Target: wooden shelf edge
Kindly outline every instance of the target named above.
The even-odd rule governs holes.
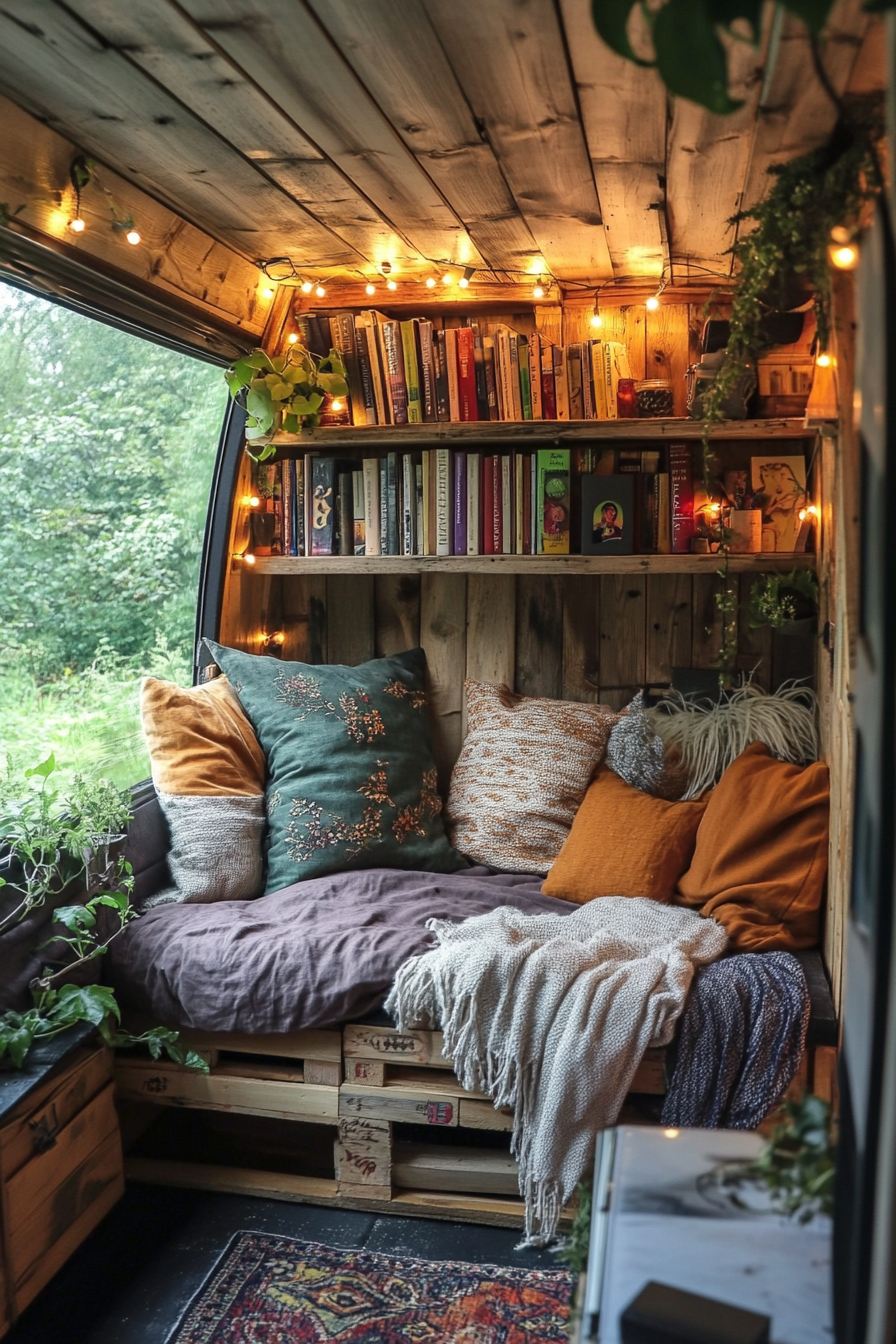
[[[299,434],[276,433],[271,440],[276,446],[308,449],[328,445],[352,445],[462,440],[505,441],[509,444],[547,439],[561,443],[600,439],[667,440],[701,440],[703,433],[703,422],[683,418],[665,419],[626,419],[616,420],[431,423],[401,425],[347,426],[322,427]],[[817,433],[816,427],[807,428],[803,418],[776,418],[724,422],[711,429],[712,440],[811,438]]]
[[[566,556],[497,555],[458,557],[410,556],[256,557],[254,565],[245,567],[244,572],[258,575],[325,574],[445,573],[564,574],[605,574],[678,573],[703,574],[716,572],[722,563],[719,555],[639,555],[612,557],[572,555]],[[730,555],[728,570],[732,573],[782,571],[786,572],[797,568],[816,570],[815,553],[762,553]]]

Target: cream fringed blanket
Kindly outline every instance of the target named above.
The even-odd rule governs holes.
[[[464,1088],[484,1092],[499,1106],[514,1107],[512,1150],[518,1158],[520,1189],[526,1204],[526,1245],[543,1246],[554,1240],[561,1211],[592,1158],[597,1131],[613,1125],[645,1049],[670,1042],[696,967],[717,959],[725,949],[727,935],[715,921],[643,898],[610,897],[591,901],[571,915],[524,915],[510,906],[459,922],[429,920],[440,945],[401,965],[385,1007],[404,1029],[442,1027],[445,1053]]]

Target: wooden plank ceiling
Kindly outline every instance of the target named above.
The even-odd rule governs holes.
[[[622,282],[696,284],[730,274],[731,215],[763,197],[769,165],[824,142],[836,115],[815,74],[804,29],[768,5],[760,50],[734,43],[734,85],[745,106],[726,119],[667,96],[655,73],[615,57],[596,36],[589,17],[590,0],[173,0],[5,0],[0,11],[0,87],[6,95],[124,178],[249,261],[288,256],[303,277],[328,280],[330,301],[338,302],[339,286],[376,278],[382,263],[390,262],[404,301],[424,296],[423,280],[452,266],[474,268],[477,295],[492,281],[530,287],[539,273],[572,290]],[[879,22],[862,13],[860,0],[838,0],[822,59],[836,93],[848,90],[855,69],[867,88],[875,45],[883,49]]]

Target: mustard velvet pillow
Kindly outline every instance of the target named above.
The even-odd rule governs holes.
[[[557,857],[596,766],[603,759],[610,731],[619,716],[607,706],[518,695],[503,685],[467,681],[465,685],[467,712],[467,736],[452,775],[446,813],[446,828],[450,842],[470,860],[504,870],[545,875]]]
[[[829,800],[829,770],[823,761],[802,767],[775,759],[764,745],[756,742],[741,753],[725,771],[710,797],[698,831],[693,861],[680,879],[674,900],[720,922],[729,934],[729,950],[747,952],[807,949],[819,942],[820,908],[828,860]]]
[[[145,678],[141,686],[141,718],[151,760],[152,777],[170,832],[169,868],[176,885],[152,898],[149,904],[247,899],[260,895],[264,887],[263,842],[266,822],[264,806],[265,757],[249,720],[225,676],[189,689],[151,677]]]
[[[541,890],[546,894],[579,903],[606,896],[647,897],[663,903],[670,902],[678,880],[688,867],[693,854],[698,830],[707,805],[707,798],[689,802],[670,802],[645,793],[624,782],[607,767],[602,767],[589,787],[574,820],[568,837]]]

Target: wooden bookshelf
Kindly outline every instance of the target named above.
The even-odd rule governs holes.
[[[703,422],[685,418],[565,421],[497,421],[461,423],[445,422],[399,425],[321,427],[298,434],[277,433],[271,441],[280,449],[299,448],[307,450],[347,447],[359,448],[418,443],[430,445],[439,442],[468,441],[524,448],[529,444],[547,440],[556,444],[572,444],[597,440],[664,441],[678,440],[699,441],[703,435]],[[807,428],[801,418],[789,419],[778,418],[722,422],[710,431],[711,440],[771,440],[814,438],[817,428]]]
[[[564,575],[693,574],[713,576],[721,566],[722,558],[717,554],[639,554],[627,556],[539,555],[504,554],[499,555],[443,556],[345,556],[309,557],[257,556],[253,565],[243,565],[238,558],[233,561],[247,573],[266,576],[285,575],[388,574],[392,575],[437,573],[442,574]],[[796,568],[816,570],[816,555],[809,553],[760,553],[729,555],[729,572],[737,573],[789,572]]]

